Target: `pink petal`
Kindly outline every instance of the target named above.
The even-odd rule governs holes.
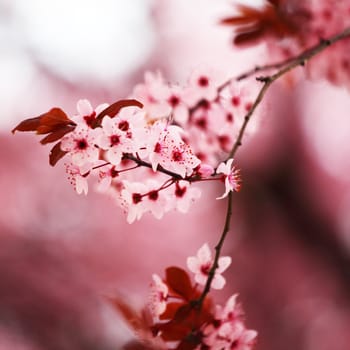
[[[197,255],[198,259],[201,264],[205,264],[209,262],[212,262],[211,254],[210,249],[207,243],[205,243],[198,251]]]
[[[93,110],[93,109],[90,103],[87,99],[82,99],[77,102],[77,109],[80,116],[88,116],[92,114]]]
[[[228,257],[220,257],[218,261],[218,269],[216,271],[219,273],[221,273],[226,270],[231,263],[232,261],[231,257],[227,256]]]
[[[215,275],[212,282],[212,288],[215,289],[221,289],[225,286],[226,282],[225,278],[221,275],[219,274],[215,274]]]
[[[195,257],[188,257],[187,260],[187,266],[190,271],[194,273],[196,273],[200,272],[200,265],[198,259]]]

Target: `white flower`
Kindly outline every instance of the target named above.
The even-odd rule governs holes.
[[[217,199],[221,199],[226,197],[230,191],[234,191],[238,192],[240,188],[240,183],[239,170],[235,169],[235,168],[232,164],[234,159],[230,158],[226,163],[226,165],[223,161],[218,167],[216,172],[219,174],[221,173],[224,174],[225,184],[225,191],[223,195],[217,198]]]
[[[213,265],[213,261],[209,247],[206,242],[198,251],[196,257],[187,257],[187,266],[191,272],[195,273],[195,281],[201,285],[205,285],[207,281],[209,273]],[[227,256],[228,257],[220,257],[218,261],[218,267],[215,271],[215,274],[211,284],[212,288],[217,289],[222,289],[226,282],[225,278],[220,274],[225,271],[231,263],[231,258]]]

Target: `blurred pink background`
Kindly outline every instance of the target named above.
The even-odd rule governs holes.
[[[0,175],[0,349],[116,349],[133,335],[104,300],[105,295],[121,295],[140,308],[146,298],[152,272],[161,274],[168,265],[185,266],[186,257],[194,254],[205,241],[214,247],[222,230],[225,204],[214,199],[223,191],[219,186],[203,186],[203,195],[188,214],[172,213],[160,221],[146,216],[139,222],[128,226],[121,210],[107,197],[92,192],[86,197],[77,195],[68,183],[62,166],[51,168],[48,163],[48,148],[39,145],[37,136],[21,134],[11,135],[10,130],[21,120],[38,115],[57,105],[69,113],[75,113],[76,100],[87,97],[94,105],[106,102],[111,103],[128,95],[136,83],[141,82],[145,71],[159,69],[170,82],[185,82],[192,69],[201,64],[207,64],[221,71],[223,80],[255,66],[264,52],[262,47],[237,51],[231,45],[231,32],[217,23],[231,8],[229,1],[191,0],[135,0],[131,2],[106,0],[84,0],[49,2],[42,0],[0,0],[0,102],[0,157],[2,165]],[[324,82],[307,82],[300,77],[292,88],[283,82],[277,82],[270,91],[258,117],[257,130],[246,137],[235,161],[242,173],[243,189],[235,196],[232,229],[223,252],[232,256],[233,262],[226,275],[228,283],[224,290],[213,295],[222,304],[228,296],[238,292],[246,314],[247,326],[260,332],[256,349],[349,350],[350,302],[350,149],[349,92]]]

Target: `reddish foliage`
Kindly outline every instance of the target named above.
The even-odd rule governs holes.
[[[261,39],[266,35],[270,35],[278,37],[283,37],[297,34],[297,29],[295,23],[291,22],[280,10],[280,0],[271,1],[261,8],[255,8],[250,6],[242,5],[241,4],[236,6],[240,14],[236,16],[224,18],[221,22],[222,24],[236,27],[236,35],[234,41],[234,43],[238,45],[247,44],[252,44]]]
[[[137,335],[141,336],[141,342],[131,342],[123,349],[130,350],[144,350],[153,349],[152,342],[160,339],[164,341],[163,345],[169,342],[178,342],[176,349],[181,350],[191,350],[201,343],[202,337],[202,329],[203,325],[212,322],[214,317],[212,312],[213,308],[212,302],[209,298],[205,298],[202,304],[198,302],[201,292],[197,290],[196,285],[192,285],[190,278],[186,271],[178,267],[173,266],[166,269],[166,277],[164,282],[171,292],[171,295],[180,300],[179,301],[167,303],[166,309],[159,317],[159,321],[153,320],[150,316],[146,309],[142,312],[135,311],[134,309],[119,298],[114,298],[110,300]]]
[[[55,166],[58,161],[63,157],[65,156],[67,152],[61,150],[61,142],[58,142],[51,150],[49,156],[49,163],[51,166]]]
[[[52,108],[51,110],[37,117],[27,119],[19,123],[12,131],[13,134],[17,131],[36,131],[37,134],[50,134],[41,141],[44,144],[55,141],[67,133],[73,130],[75,125],[73,121],[68,118],[64,111],[59,108]],[[61,136],[57,138],[56,134]]]
[[[135,107],[142,108],[143,104],[140,102],[134,99],[123,99],[125,100],[120,100],[112,104],[105,109],[100,113],[99,113],[94,122],[93,127],[96,127],[100,125],[104,117],[108,115],[108,116],[112,118],[116,116],[122,108],[127,107],[133,106]]]
[[[180,268],[176,267],[168,267],[166,270],[166,276],[165,280],[167,285],[175,292],[188,301],[189,300],[194,297],[193,296],[193,288],[191,283],[190,278],[186,271]]]
[[[149,332],[150,330],[150,319],[146,312],[141,312],[137,311],[132,307],[126,303],[120,298],[116,297],[112,298],[109,298],[109,300],[116,309],[118,310],[129,325],[136,333]]]

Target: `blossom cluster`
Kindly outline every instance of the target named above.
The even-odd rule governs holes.
[[[127,349],[148,349],[205,350],[251,350],[256,342],[257,331],[246,329],[244,321],[244,315],[241,307],[237,300],[237,294],[232,295],[223,306],[214,304],[212,300],[207,296],[201,301],[201,297],[203,292],[200,287],[206,284],[214,262],[208,245],[204,244],[198,251],[196,256],[187,258],[187,268],[195,274],[194,285],[187,271],[178,267],[167,267],[164,280],[155,273],[152,277],[151,290],[148,304],[140,315],[117,299],[111,300],[137,334],[140,343],[127,344]],[[220,289],[224,288],[225,280],[221,273],[225,271],[231,262],[231,257],[219,257],[218,262],[219,268],[215,270],[215,274],[212,284],[213,288]]]
[[[77,114],[69,117],[59,108],[54,108],[38,117],[24,120],[13,131],[35,131],[39,134],[48,134],[41,140],[42,144],[57,142],[50,152],[50,164],[54,165],[65,156],[65,166],[68,179],[78,193],[88,193],[90,177],[97,178],[96,190],[110,194],[127,215],[127,221],[131,223],[148,213],[159,219],[167,212],[174,210],[186,213],[193,202],[201,196],[201,190],[191,184],[195,182],[216,180],[225,182],[225,191],[218,199],[226,197],[230,191],[238,191],[240,187],[239,174],[227,156],[234,143],[237,124],[236,119],[242,119],[252,106],[252,90],[236,82],[228,81],[220,86],[211,70],[200,69],[192,74],[187,84],[183,87],[166,84],[160,73],[154,74],[147,72],[144,83],[137,85],[129,99],[118,101],[110,105],[103,103],[94,109],[88,100],[80,100],[77,104]]]
[[[147,117],[152,120],[171,116],[171,121],[185,130],[183,137],[191,147],[198,158],[204,163],[216,167],[219,160],[225,158],[227,153],[231,150],[245,115],[250,111],[260,85],[255,80],[237,81],[233,79],[228,80],[223,83],[219,83],[219,73],[203,66],[193,71],[184,87],[177,84],[167,84],[160,72],[155,73],[147,72],[145,76],[145,82],[136,86],[131,96],[143,103]]]
[[[276,60],[285,60],[297,55],[333,35],[339,33],[350,26],[350,2],[346,0],[312,0],[308,1],[290,0],[266,0],[260,8],[241,4],[234,5],[239,14],[223,19],[222,24],[234,26],[236,32],[234,41],[236,45],[249,44],[261,41],[267,46],[267,56]],[[349,54],[350,46],[349,40],[345,40],[338,43],[327,50],[327,54],[322,54],[315,58],[313,64],[306,67],[307,73],[313,78],[325,78],[335,84],[350,87],[350,58]]]

